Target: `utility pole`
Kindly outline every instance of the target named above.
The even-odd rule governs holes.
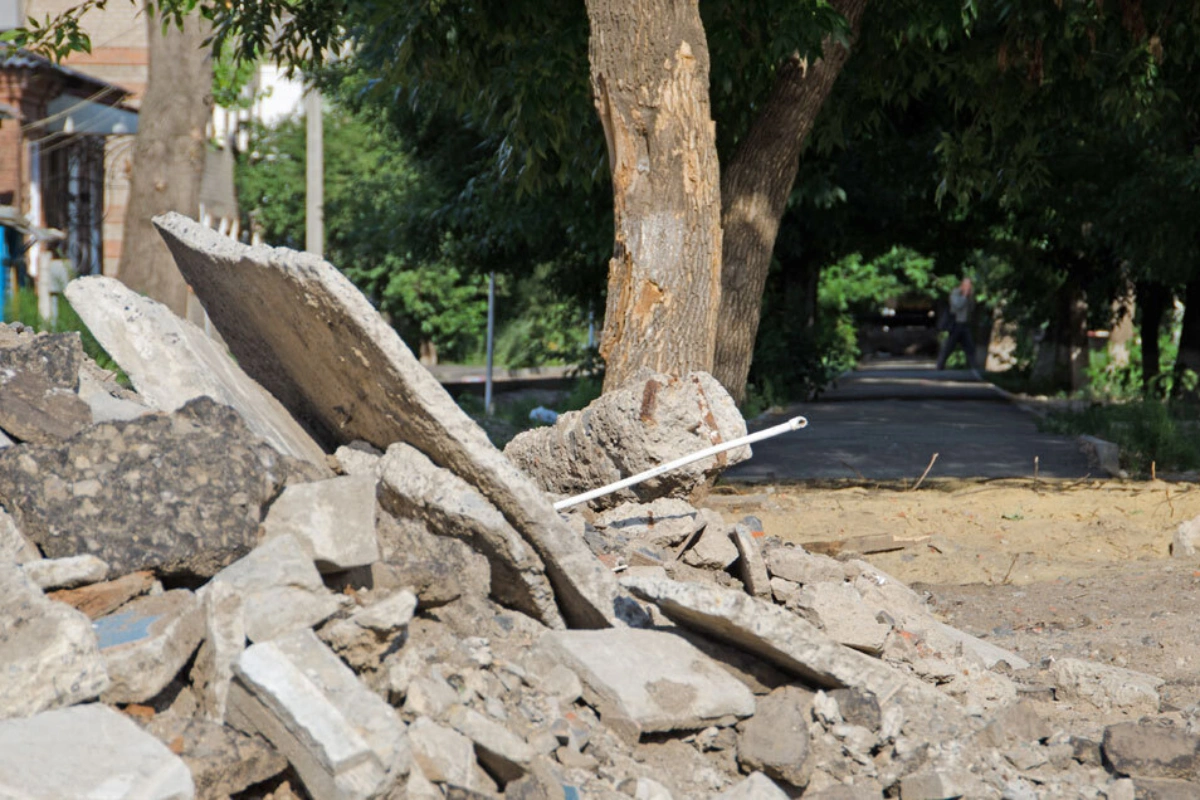
[[[321,94],[315,87],[308,90],[305,97],[306,123],[306,251],[320,256],[324,256],[323,183],[323,119]]]

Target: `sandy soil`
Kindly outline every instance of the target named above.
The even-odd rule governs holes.
[[[880,534],[916,541],[901,551],[865,555],[867,560],[924,593],[946,622],[1016,652],[1035,664],[1068,654],[1155,674],[1168,681],[1162,692],[1165,708],[1185,708],[1200,701],[1200,560],[1172,558],[1168,550],[1177,525],[1200,514],[1200,486],[1156,481],[1141,483],[1099,482],[1052,483],[1021,481],[939,482],[910,492],[899,486],[719,486],[706,502],[732,521],[750,513],[762,520],[766,533],[801,544]]]

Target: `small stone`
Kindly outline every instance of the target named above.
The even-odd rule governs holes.
[[[450,708],[458,703],[460,699],[457,691],[441,677],[436,675],[414,677],[408,682],[405,699],[404,711],[408,714],[439,719],[443,717]]]
[[[879,730],[882,724],[882,711],[878,700],[873,694],[856,688],[851,689],[839,689],[829,692],[828,696],[837,702],[840,714],[846,722],[873,731]]]
[[[36,585],[45,590],[73,587],[103,581],[107,576],[109,569],[108,564],[95,556],[87,555],[53,559],[43,559],[26,563],[23,568],[26,574]]]
[[[96,620],[93,624],[111,683],[100,697],[107,703],[140,703],[155,697],[176,677],[195,651],[204,635],[204,612],[192,592],[179,589],[166,592],[162,595],[141,597],[124,606],[114,614]]]
[[[191,800],[196,795],[193,779],[186,765],[164,745],[124,715],[104,705],[90,704],[45,712],[29,718],[0,721],[0,796],[18,798],[137,798],[147,800]]]
[[[561,746],[555,752],[555,756],[559,763],[568,769],[575,769],[589,771],[593,771],[598,767],[599,763],[596,758],[588,754],[582,753],[568,746]]]
[[[710,521],[691,548],[683,556],[684,563],[697,568],[719,570],[723,570],[739,558],[739,552],[731,537],[731,529],[722,522],[718,522],[719,519]]]
[[[297,484],[287,487],[271,505],[263,524],[264,537],[268,539],[282,535],[293,535],[322,572],[333,572],[371,564],[381,559],[376,534],[376,480],[370,477],[356,476],[341,476],[311,483]]]

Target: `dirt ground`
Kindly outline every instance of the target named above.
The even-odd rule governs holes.
[[[883,533],[912,543],[897,551],[864,555],[867,560],[923,593],[945,622],[1013,651],[1035,664],[1067,654],[1154,674],[1168,681],[1162,692],[1165,710],[1200,703],[1200,560],[1172,558],[1168,550],[1178,524],[1200,515],[1200,485],[1162,482],[1037,482],[1026,480],[938,482],[910,491],[901,486],[718,486],[706,503],[733,521],[751,513],[761,519],[766,533],[801,545]]]

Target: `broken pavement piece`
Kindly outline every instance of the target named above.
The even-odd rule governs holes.
[[[177,675],[194,653],[204,634],[204,611],[191,591],[180,589],[136,599],[110,615],[96,620],[93,625],[111,683],[100,698],[107,703],[142,703],[158,695]]]
[[[933,687],[858,651],[840,645],[809,622],[788,611],[745,594],[713,586],[631,577],[622,582],[637,596],[656,604],[670,620],[743,649],[821,688],[857,688],[875,695],[883,708],[892,702],[923,711],[920,717],[906,720],[923,735],[963,735],[971,729],[963,708]]]
[[[18,798],[137,798],[147,800],[191,800],[196,796],[192,776],[183,762],[155,737],[143,731],[124,714],[100,704],[89,704],[42,713],[26,719],[0,721],[0,796]]]
[[[79,332],[37,335],[10,345],[0,345],[0,429],[22,442],[53,443],[69,438],[92,423],[91,408],[77,396],[80,365],[84,358]]]
[[[523,612],[553,628],[564,628],[542,560],[511,526],[500,512],[471,486],[448,470],[441,469],[416,449],[402,443],[391,446],[379,464],[382,504],[395,515],[420,519],[435,533],[464,540],[488,559],[491,570],[491,595],[501,604]]]
[[[25,574],[37,585],[44,590],[75,587],[84,584],[90,584],[102,581],[106,578],[109,568],[107,563],[91,554],[54,559],[41,559],[26,563],[23,567]]]
[[[317,467],[283,456],[248,431],[235,411],[202,397],[171,414],[148,415],[132,421],[94,425],[65,442],[41,445],[28,444],[0,450],[0,498],[23,534],[52,559],[89,553],[105,560],[116,575],[151,568],[160,576],[179,575],[209,577],[256,545],[261,510],[289,480],[310,478]]]
[[[248,247],[179,214],[169,213],[153,220],[178,265],[242,368],[272,394],[329,447],[362,440],[382,449],[396,442],[408,443],[471,484],[495,505],[542,558],[564,617],[574,626],[595,628],[612,625],[636,608],[611,575],[555,513],[546,495],[492,445],[483,431],[454,402],[450,395],[420,363],[392,328],[343,274],[319,257],[280,248]],[[269,312],[264,314],[263,299],[269,298]]]
[[[754,697],[744,685],[684,639],[666,632],[630,629],[614,629],[605,631],[554,631],[543,635],[539,647],[576,672],[585,686],[585,697],[595,705],[612,709],[617,715],[630,719],[646,732],[699,729],[754,714]]]
[[[238,679],[230,686],[227,714],[231,723],[245,731],[260,733],[288,758],[314,798],[377,798],[411,768],[411,753],[403,724],[392,708],[368,689],[311,631],[305,630],[247,648],[234,667]]]
[[[172,412],[197,397],[206,396],[236,409],[250,430],[280,452],[316,465],[324,465],[324,452],[278,401],[243,371],[220,344],[190,322],[175,315],[168,307],[133,291],[112,277],[88,276],[70,282],[64,292],[98,342],[129,377],[141,398],[158,410]]]
[[[17,565],[0,563],[0,661],[0,719],[25,716],[50,709],[82,702],[96,697],[108,687],[109,680],[90,621],[75,609],[47,599]]]
[[[223,582],[238,592],[244,599],[244,620],[246,636],[253,642],[263,642],[302,628],[312,628],[352,602],[348,597],[335,595],[326,588],[311,559],[294,537],[282,534],[265,542],[243,558],[227,567],[213,577],[212,583]]]
[[[273,501],[263,522],[264,538],[268,539],[287,534],[293,535],[309,554],[320,572],[333,572],[369,565],[380,559],[376,530],[376,481],[370,477],[341,476],[310,483],[300,483],[289,486]]]
[[[696,371],[678,379],[644,370],[623,386],[605,393],[581,411],[564,413],[555,425],[526,431],[513,438],[504,453],[548,492],[574,496],[607,485],[690,454],[746,435],[746,425],[731,397],[710,374]],[[700,492],[727,467],[751,457],[748,445],[705,459],[591,502],[593,508],[608,508],[623,502],[648,502],[664,496],[691,498]]]

